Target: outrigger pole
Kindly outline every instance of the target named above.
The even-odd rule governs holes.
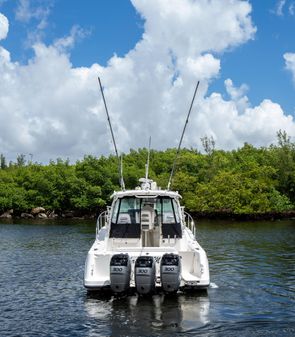
[[[117,159],[118,159],[118,167],[119,177],[119,181],[121,188],[124,192],[125,188],[125,186],[123,176],[122,157],[120,159],[117,148],[114,135],[110,118],[108,110],[106,103],[105,97],[103,92],[103,88],[101,82],[100,77],[98,77],[98,80],[102,96],[108,121],[111,133],[113,143]]]
[[[150,159],[150,155],[151,139],[151,135],[149,138],[148,153],[147,162],[145,166],[146,170],[146,174],[145,177],[146,181],[148,180],[149,166]]]
[[[180,150],[180,149],[184,135],[188,122],[193,105],[195,98],[199,85],[200,81],[198,81],[194,92],[190,107],[188,113],[185,123],[182,133],[180,141],[178,147],[173,164],[170,176],[167,187],[167,190],[170,190],[170,188],[176,165],[176,163]]]

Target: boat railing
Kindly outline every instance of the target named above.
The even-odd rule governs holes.
[[[108,206],[106,211],[102,212],[98,217],[96,227],[96,236],[98,236],[98,233],[101,228],[107,226],[109,218],[110,212],[111,207],[109,206]]]
[[[196,228],[195,223],[191,215],[183,210],[182,209],[183,213],[184,223],[186,227],[190,229],[194,236],[196,235]]]

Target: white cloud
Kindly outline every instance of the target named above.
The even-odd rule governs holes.
[[[225,79],[225,84],[226,90],[231,99],[235,104],[237,108],[237,110],[242,114],[249,105],[249,101],[247,96],[245,95],[248,90],[248,86],[245,84],[243,84],[238,88],[235,87],[231,79],[227,79],[226,81]]]
[[[204,79],[209,80],[214,77],[215,77],[219,74],[220,68],[220,60],[217,59],[212,56],[212,54],[204,54],[206,55],[199,56],[195,58],[192,58],[188,57],[186,61],[186,67],[189,72],[193,73],[198,74],[198,76]]]
[[[278,0],[276,4],[276,8],[274,12],[275,14],[279,16],[283,16],[283,11],[284,7],[286,4],[286,0]]]
[[[239,105],[234,101],[225,101],[220,94],[215,93],[199,102],[199,113],[192,118],[196,129],[190,131],[190,137],[200,144],[199,140],[200,136],[212,136],[216,141],[217,148],[230,149],[242,146],[245,141],[256,146],[267,146],[276,141],[276,132],[281,129],[286,131],[291,136],[295,136],[295,124],[292,116],[286,116],[279,105],[269,100],[264,100],[260,105],[253,108],[247,106],[242,114],[239,110]]]
[[[47,25],[47,20],[50,13],[51,2],[45,1],[34,2],[34,6],[31,1],[32,0],[19,0],[18,5],[16,9],[16,19],[24,23],[27,23],[33,19],[39,21],[38,25],[38,29],[44,29]],[[47,4],[46,6],[44,5]]]
[[[22,22],[24,25],[24,30],[29,23],[29,28],[27,31],[27,37],[23,44],[26,48],[30,48],[35,43],[42,41],[44,35],[44,31],[48,26],[48,20],[54,0],[18,0],[15,15],[16,20]]]
[[[149,38],[149,43],[153,46],[161,46],[161,48],[171,48],[180,57],[197,54],[207,51],[222,51],[227,48],[238,45],[253,37],[255,30],[251,22],[250,14],[251,8],[248,2],[242,1],[223,1],[215,0],[211,1],[205,0],[196,1],[186,0],[131,0],[134,5],[145,20],[145,33],[144,38]]]
[[[295,136],[295,124],[292,116],[285,116],[281,106],[267,99],[258,106],[254,108],[246,108],[244,114],[237,116],[234,119],[232,123],[232,128],[236,138],[241,141],[242,140],[257,146],[265,145],[269,145],[274,142],[275,135],[278,130],[285,130],[290,135]]]
[[[288,70],[292,73],[292,75],[294,83],[295,83],[295,53],[285,53],[283,56],[285,60],[286,68]]]
[[[231,79],[227,79],[226,81],[225,79],[225,84],[227,92],[230,96],[232,100],[236,101],[242,98],[248,90],[248,86],[244,84],[240,85],[242,86],[238,88],[234,87],[233,83]]]
[[[0,48],[0,71],[2,75],[0,83],[0,152],[13,158],[16,153],[33,154],[35,160],[46,160],[60,156],[74,160],[86,154],[106,154],[113,150],[96,76],[101,77],[119,149],[123,151],[147,145],[148,137],[152,136],[153,148],[163,148],[177,146],[197,80],[201,81],[190,123],[184,141],[185,146],[201,146],[200,137],[213,135],[217,146],[227,149],[242,145],[244,141],[265,145],[275,140],[277,130],[281,128],[294,135],[294,122],[290,116],[285,116],[279,105],[265,100],[257,107],[251,108],[246,95],[246,85],[236,88],[230,79],[224,82],[231,100],[226,101],[217,92],[206,98],[208,86],[213,79],[219,76],[220,62],[218,55],[253,38],[256,30],[251,21],[251,7],[248,2],[235,0],[133,0],[133,4],[145,20],[144,33],[141,40],[123,57],[113,56],[105,67],[95,64],[90,67],[75,68],[71,65],[69,51],[80,34],[78,28],[73,28],[68,37],[64,37],[47,46],[40,42],[33,45],[35,56],[25,65],[12,62],[8,50]]]
[[[0,12],[0,40],[5,39],[7,36],[9,27],[9,23],[7,18],[2,14]]]
[[[289,14],[289,15],[293,16],[295,13],[295,2],[293,1],[281,0],[277,0],[274,10],[271,10],[272,13],[278,16],[284,16],[284,12],[285,8],[287,8],[287,10],[285,12],[287,11]]]
[[[74,47],[74,46],[77,41],[77,40],[85,38],[86,36],[90,34],[90,32],[86,30],[83,29],[77,25],[76,25],[71,28],[70,35],[55,40],[53,44],[55,48],[56,48],[61,52],[65,52]]]

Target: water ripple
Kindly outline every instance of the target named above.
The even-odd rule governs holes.
[[[160,294],[147,298],[134,295],[118,298],[108,294],[88,296],[82,285],[85,256],[94,238],[94,225],[81,224],[37,225],[0,225],[0,335],[9,337],[14,336],[197,336],[275,336],[290,337],[295,335],[294,319],[295,315],[295,249],[294,222],[237,224],[233,223],[226,224],[208,223],[199,223],[198,230],[199,240],[208,253],[211,273],[211,284],[207,293],[180,293],[173,297]]]

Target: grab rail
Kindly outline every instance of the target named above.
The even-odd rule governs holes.
[[[109,216],[110,212],[110,207],[107,207],[107,210],[99,214],[96,225],[96,236],[98,236],[98,233],[101,228],[104,227],[108,225]]]
[[[187,228],[190,229],[194,236],[195,238],[196,234],[196,228],[195,223],[191,215],[183,210],[183,213],[184,223]]]

